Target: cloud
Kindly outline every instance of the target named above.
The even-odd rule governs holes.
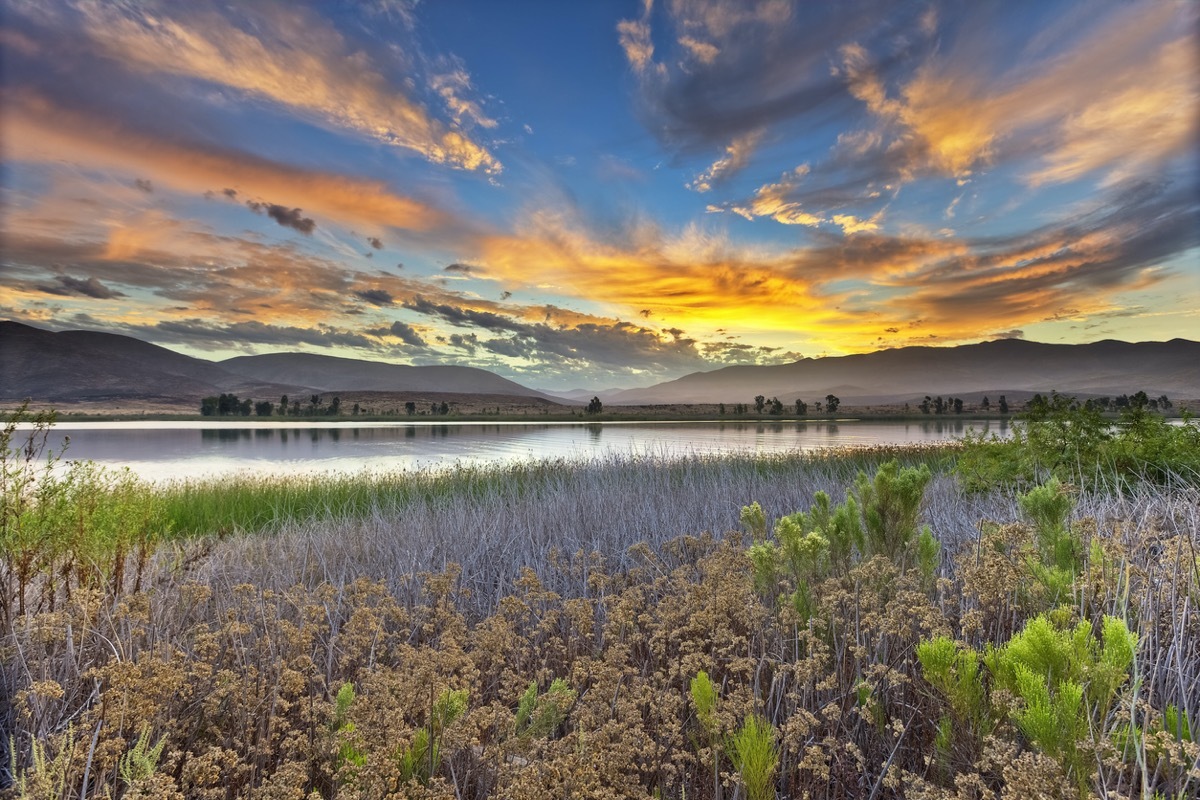
[[[381,250],[384,246],[383,242],[377,237],[368,237],[367,240],[371,247],[376,250]]]
[[[646,73],[653,63],[654,48],[651,40],[650,15],[654,0],[643,0],[641,17],[636,20],[621,20],[617,26],[619,43],[635,73]]]
[[[477,334],[462,334],[454,333],[445,339],[446,343],[453,348],[459,349],[465,352],[469,355],[474,356],[479,344],[479,340]]]
[[[424,230],[449,221],[441,211],[423,202],[394,193],[382,182],[299,168],[241,152],[190,141],[159,138],[128,126],[124,122],[88,111],[58,106],[49,98],[35,92],[8,88],[2,93],[6,112],[0,116],[0,131],[6,144],[6,160],[48,162],[62,161],[134,173],[152,173],[157,184],[198,195],[221,185],[228,197],[230,192],[284,198],[292,203],[343,223]]]
[[[314,219],[304,217],[300,208],[289,209],[281,205],[265,203],[254,201],[247,201],[246,206],[258,213],[265,213],[272,219],[282,226],[291,228],[309,236],[316,227]]]
[[[50,285],[38,287],[47,293],[58,295],[75,295],[104,300],[128,296],[123,293],[107,287],[93,276],[86,279],[82,279],[64,275],[56,276],[57,285]]]
[[[700,193],[711,191],[713,185],[726,180],[746,167],[764,132],[758,130],[736,138],[726,147],[725,154],[697,177],[688,187]]]
[[[487,121],[476,105],[459,98],[465,88],[458,72],[432,78],[432,85],[450,105],[451,124],[440,121],[414,95],[403,79],[389,79],[384,65],[361,47],[346,40],[333,23],[298,5],[261,2],[222,14],[212,6],[76,4],[78,31],[107,56],[131,71],[215,84],[276,106],[337,131],[348,131],[371,140],[412,151],[437,164],[497,174],[503,167],[491,152],[460,128],[466,115],[480,125]],[[409,70],[415,71],[417,62],[408,63]]]
[[[425,341],[414,328],[409,325],[399,321],[394,321],[389,330],[390,334],[400,339],[406,344],[415,347],[426,347],[427,343]]]
[[[355,291],[354,295],[365,302],[378,306],[389,306],[393,304],[395,300],[391,293],[383,289],[367,289]]]
[[[153,193],[153,186],[150,180],[140,178],[135,180],[134,185],[140,190],[146,193]]]

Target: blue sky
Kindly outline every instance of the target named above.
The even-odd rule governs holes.
[[[676,0],[653,2],[110,2],[7,0],[0,30],[3,240],[0,316],[50,328],[110,329],[207,358],[295,350],[405,363],[470,363],[541,388],[635,386],[734,363],[772,363],[915,344],[952,345],[1006,336],[1054,342],[1196,338],[1200,331],[1197,4],[1187,2],[929,3]]]

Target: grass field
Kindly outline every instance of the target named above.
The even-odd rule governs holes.
[[[0,640],[0,720],[9,768],[0,778],[15,797],[546,798],[558,797],[723,798],[1193,797],[1200,787],[1200,751],[1193,734],[1200,705],[1200,495],[1189,459],[1192,432],[1133,427],[1064,453],[1052,425],[1030,420],[1018,445],[983,441],[921,449],[874,448],[814,455],[551,462],[421,473],[199,482],[155,488],[84,465],[51,473],[9,426],[3,444],[3,636]],[[1147,448],[1172,454],[1167,462],[1137,455]],[[1086,438],[1082,422],[1062,429]]]

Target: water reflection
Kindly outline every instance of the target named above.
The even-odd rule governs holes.
[[[367,425],[246,423],[238,427],[217,423],[75,423],[56,426],[50,445],[57,446],[70,435],[69,459],[90,459],[106,465],[127,466],[147,478],[160,479],[218,474],[245,469],[259,472],[296,473],[430,467],[460,463],[508,463],[533,459],[606,457],[611,455],[674,456],[716,453],[768,453],[837,446],[933,442],[962,436],[969,430],[1004,436],[1010,431],[1007,421],[936,420],[873,422],[830,420],[730,421],[706,423],[589,423],[567,424],[486,423],[375,423]]]

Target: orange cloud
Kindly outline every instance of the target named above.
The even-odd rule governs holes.
[[[1082,37],[1070,51],[1034,70],[1024,63],[997,78],[975,72],[976,57],[970,52],[951,53],[925,63],[894,97],[890,96],[863,48],[853,44],[841,48],[841,69],[850,90],[885,127],[884,132],[858,132],[845,136],[847,154],[865,141],[884,146],[899,162],[903,180],[930,173],[963,179],[992,164],[1004,148],[1040,155],[1043,163],[1026,177],[1032,185],[1073,180],[1095,171],[1107,171],[1107,184],[1131,176],[1195,147],[1200,90],[1194,35],[1194,12],[1183,4],[1159,3],[1125,7]]]
[[[378,141],[413,151],[436,163],[497,174],[503,165],[484,147],[460,129],[451,128],[434,117],[424,106],[387,81],[366,53],[351,49],[332,25],[312,17],[296,6],[257,4],[254,11],[266,18],[265,24],[245,31],[215,13],[188,13],[173,17],[134,7],[94,4],[80,7],[87,19],[86,32],[112,57],[137,70],[172,74],[209,81],[278,104],[329,127],[351,131]],[[488,128],[490,122],[474,104],[462,100],[462,80],[442,80],[436,87],[459,123],[468,117]],[[260,33],[263,29],[273,32],[270,39]]]
[[[426,230],[447,222],[446,215],[426,203],[396,194],[380,182],[297,168],[240,152],[160,139],[109,119],[56,106],[44,97],[30,92],[4,90],[5,113],[0,116],[0,128],[6,148],[6,158],[15,161],[71,162],[94,168],[118,170],[135,175],[151,175],[155,184],[197,194],[232,187],[244,194],[303,208],[306,212],[347,224],[366,224],[376,230],[387,228]]]

